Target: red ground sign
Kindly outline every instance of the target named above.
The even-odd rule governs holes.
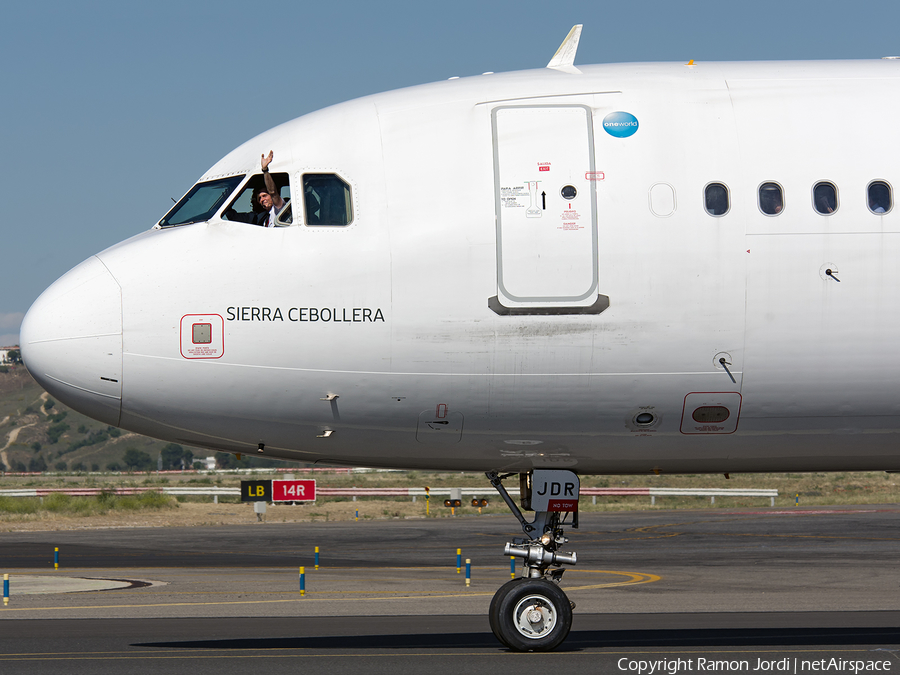
[[[272,480],[272,496],[271,498],[273,502],[286,501],[315,501],[316,497],[316,482],[314,479],[296,480],[277,480]]]

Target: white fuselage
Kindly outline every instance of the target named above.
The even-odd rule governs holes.
[[[63,402],[114,425],[167,440],[230,451],[300,460],[386,467],[480,470],[558,467],[588,473],[789,471],[900,468],[900,317],[900,208],[873,213],[866,192],[873,180],[900,186],[899,61],[868,62],[591,65],[575,75],[547,69],[448,81],[359,99],[290,121],[243,144],[210,169],[200,182],[259,173],[259,154],[274,150],[273,171],[289,175],[294,224],[273,230],[221,219],[153,229],[98,254],[59,280],[33,305],[21,329],[22,354],[36,379]],[[305,217],[304,175],[338,175],[350,187],[352,222],[345,226],[317,226]],[[758,206],[758,189],[769,181],[783,188],[783,210],[768,216]],[[813,186],[824,181],[836,186],[839,208],[824,215],[814,209]],[[727,186],[729,211],[712,217],[703,204],[710,183]],[[639,124],[631,135],[613,135],[603,122],[622,111]],[[209,325],[201,339],[190,330]]]

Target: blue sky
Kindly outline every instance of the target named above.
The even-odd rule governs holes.
[[[207,168],[237,145],[272,126],[334,103],[377,92],[458,76],[544,67],[573,24],[585,24],[576,64],[637,61],[817,59],[872,58],[900,54],[900,4],[896,0],[867,2],[786,0],[739,3],[692,0],[568,1],[560,4],[534,0],[431,3],[385,0],[379,3],[334,0],[322,2],[268,0],[264,3],[218,1],[93,2],[5,2],[0,41],[0,164],[3,244],[0,248],[0,345],[17,343],[20,319],[41,291],[74,265],[106,247],[152,226]]]

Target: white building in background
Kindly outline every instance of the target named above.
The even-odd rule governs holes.
[[[9,351],[18,350],[18,346],[8,346],[6,347],[0,347],[0,364],[4,364],[9,363],[8,356]]]

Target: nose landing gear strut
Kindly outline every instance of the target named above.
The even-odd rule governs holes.
[[[577,528],[578,477],[572,472],[560,470],[536,470],[520,475],[522,506],[535,511],[534,521],[528,522],[501,482],[517,473],[500,475],[496,472],[487,472],[486,476],[520,522],[527,539],[518,538],[505,546],[504,555],[523,558],[523,575],[503,585],[494,596],[490,605],[489,618],[492,631],[501,643],[516,651],[549,651],[561,644],[571,630],[573,605],[558,585],[565,570],[562,565],[576,565],[576,553],[563,553],[558,549],[568,541],[563,532],[564,514],[573,513],[572,527]]]

